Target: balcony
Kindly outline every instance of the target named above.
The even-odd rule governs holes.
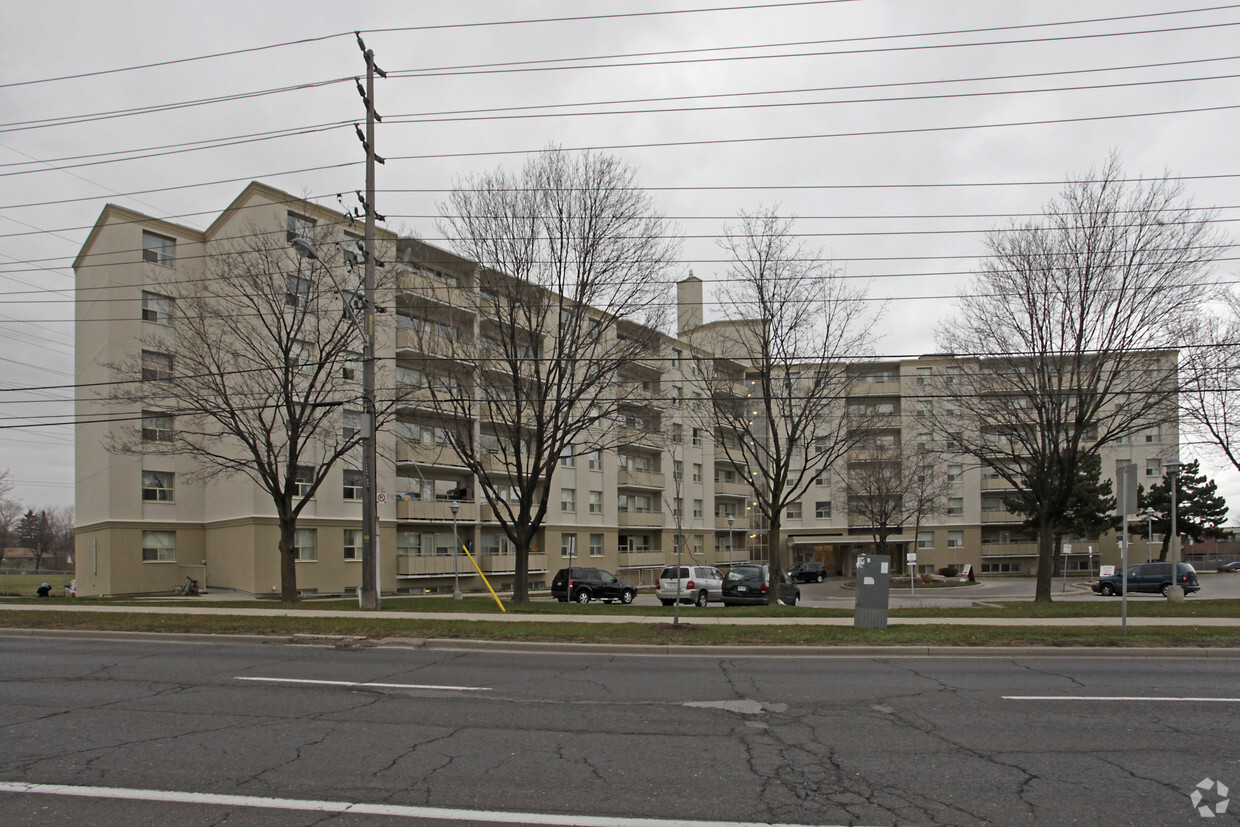
[[[449,555],[421,556],[415,556],[397,555],[396,560],[396,577],[405,577],[451,575],[454,570],[453,556]],[[467,559],[462,561],[466,567],[470,567]]]
[[[981,523],[1019,523],[1024,521],[1025,517],[1000,508],[989,508],[983,507],[981,513]]]
[[[619,512],[617,523],[619,527],[662,527],[665,523],[665,516],[663,512]]]
[[[1013,487],[1011,483],[1001,477],[993,478],[983,477],[981,481],[981,490],[1000,490],[1013,491],[1018,490]]]
[[[472,310],[476,303],[474,290],[451,286],[419,270],[414,272],[403,271],[397,273],[397,293],[410,293],[438,304],[450,304],[456,307]]]
[[[457,455],[449,446],[426,446],[419,443],[411,443],[399,440],[396,445],[396,459],[398,463],[410,463],[426,465],[433,465],[463,467]]]
[[[750,526],[750,522],[748,518],[738,516],[730,528],[735,531],[747,531]],[[718,531],[725,531],[729,530],[729,524],[726,516],[715,516],[715,529]]]
[[[618,486],[651,489],[662,491],[665,486],[665,476],[662,472],[640,471],[629,470],[621,468],[618,472]]]
[[[1038,544],[1034,542],[989,542],[983,538],[980,555],[984,558],[1009,557],[1036,557],[1038,553]]]
[[[452,522],[453,517],[449,501],[426,501],[399,499],[396,503],[396,513],[397,519],[410,520]],[[456,518],[458,523],[475,522],[478,513],[477,504],[473,502],[459,502],[459,510]]]
[[[714,486],[715,496],[746,498],[750,495],[752,490],[748,483],[742,482],[716,482]]]
[[[642,551],[620,551],[619,562],[621,568],[637,568],[663,566],[667,561],[667,556],[660,550],[646,550]]]
[[[486,574],[515,574],[516,558],[515,554],[505,554],[503,555],[475,555],[475,559],[482,570]],[[547,555],[543,553],[530,552],[528,566],[528,572],[545,572],[547,568]],[[464,563],[473,573],[473,568],[465,559]]]

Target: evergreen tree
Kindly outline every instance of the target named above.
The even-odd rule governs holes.
[[[1217,494],[1217,484],[1200,472],[1198,460],[1182,465],[1177,476],[1176,501],[1176,532],[1197,542],[1207,538],[1218,538],[1223,536],[1220,526],[1224,523],[1228,509],[1224,498]],[[1152,508],[1157,514],[1152,522],[1152,530],[1163,534],[1159,560],[1165,562],[1169,548],[1171,529],[1170,472],[1158,483],[1154,484],[1148,492],[1142,487],[1138,487],[1138,509]]]
[[[1064,536],[1100,536],[1109,531],[1119,530],[1122,526],[1121,518],[1116,515],[1117,501],[1113,493],[1113,482],[1108,478],[1104,479],[1101,473],[1101,458],[1097,453],[1085,454],[1079,463],[1069,498],[1064,509],[1053,522],[1056,568],[1062,557],[1062,541]],[[1037,529],[1035,505],[1028,501],[1028,494],[1023,492],[1005,500],[1008,511],[1031,516],[1024,523],[1023,530],[1032,533]]]
[[[30,508],[18,523],[17,533],[20,545],[35,552],[34,565],[36,570],[40,568],[44,556],[50,551],[54,541],[54,535],[46,510],[36,513]]]

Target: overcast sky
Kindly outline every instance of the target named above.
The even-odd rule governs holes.
[[[797,228],[887,307],[878,351],[892,357],[932,352],[935,327],[953,311],[952,296],[966,289],[986,231],[1042,207],[1068,175],[1084,175],[1116,150],[1129,174],[1179,174],[1196,204],[1215,205],[1230,237],[1240,216],[1240,6],[1164,0],[843,0],[706,10],[741,0],[591,0],[411,2],[45,2],[6,5],[0,45],[0,469],[9,468],[20,500],[32,507],[72,504],[73,259],[107,201],[203,229],[251,179],[336,206],[336,195],[364,187],[363,153],[351,126],[365,114],[352,79],[365,69],[353,32],[359,29],[389,78],[377,81],[378,152],[390,160],[379,169],[377,207],[392,228],[436,242],[435,205],[458,176],[522,163],[524,154],[548,146],[605,148],[637,166],[641,181],[686,236],[684,262],[672,281],[692,271],[708,283],[725,268],[714,240],[737,211],[770,204],[799,217]],[[1211,455],[1205,463],[1232,502],[1240,503],[1240,479]],[[1232,281],[1238,269],[1230,252],[1218,269],[1219,280]]]

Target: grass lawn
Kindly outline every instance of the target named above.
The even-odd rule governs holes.
[[[62,572],[34,574],[16,571],[0,570],[0,597],[35,597],[37,588],[45,581],[51,585],[53,595],[62,596],[65,588],[75,576],[73,572]]]
[[[1196,627],[1133,627],[1126,635],[1113,628],[1015,628],[999,625],[982,627],[945,625],[895,626],[882,630],[835,626],[702,626],[686,620],[677,628],[670,624],[603,624],[591,623],[499,622],[444,619],[322,618],[275,615],[263,617],[37,612],[10,612],[0,615],[0,626],[11,628],[78,629],[121,631],[278,635],[309,634],[357,636],[371,638],[433,638],[586,643],[680,645],[780,645],[818,647],[852,645],[973,646],[1100,646],[1240,647],[1240,628]]]

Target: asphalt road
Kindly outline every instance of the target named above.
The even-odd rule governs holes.
[[[507,653],[0,638],[0,823],[7,825],[277,824],[546,824],[691,825],[704,821],[788,824],[1202,824],[1188,796],[1206,778],[1240,788],[1240,661],[1195,659],[1173,660],[1038,658],[741,658]],[[1222,799],[1213,785],[1200,805],[1215,807]]]

